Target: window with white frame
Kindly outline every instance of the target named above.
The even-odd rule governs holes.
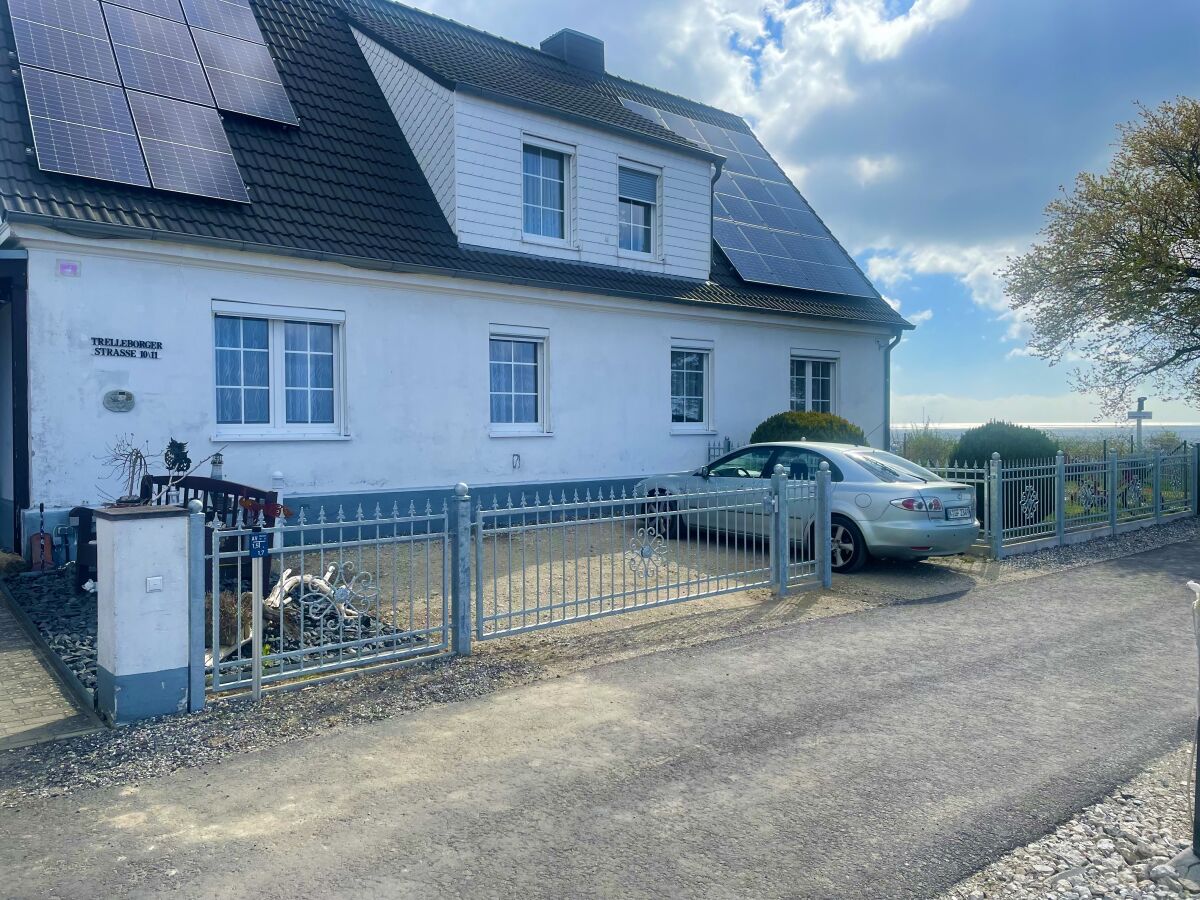
[[[341,416],[340,356],[341,322],[338,314],[323,322],[301,317],[303,310],[273,310],[269,307],[253,307],[253,314],[234,314],[237,304],[225,304],[214,314],[215,400],[218,430],[227,434],[338,434]]]
[[[813,359],[793,357],[791,361],[790,383],[791,411],[807,411],[833,413],[834,409],[834,383],[835,361],[824,359]]]
[[[707,349],[686,347],[673,347],[671,353],[671,422],[677,428],[706,428],[710,420],[710,398],[711,350]]]
[[[489,342],[489,393],[491,426],[494,433],[534,433],[546,431],[545,398],[545,334],[532,329],[514,333],[492,332]]]
[[[652,172],[621,166],[618,171],[619,215],[619,247],[623,250],[640,253],[651,254],[655,252],[655,234],[657,221],[658,187],[658,176]]]
[[[569,156],[564,152],[528,143],[523,146],[523,231],[525,235],[561,240],[567,240],[567,193]]]

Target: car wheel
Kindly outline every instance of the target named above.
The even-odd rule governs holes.
[[[649,530],[653,530],[657,536],[669,539],[675,537],[678,529],[678,517],[675,513],[675,506],[668,498],[669,494],[659,493],[648,498],[645,507],[645,527]]]
[[[868,552],[861,532],[851,520],[841,516],[833,516],[831,523],[831,567],[833,571],[844,574],[854,572],[861,568],[867,560]]]

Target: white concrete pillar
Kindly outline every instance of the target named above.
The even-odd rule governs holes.
[[[98,575],[97,696],[100,713],[115,725],[165,714],[188,710],[189,617],[188,510],[177,506],[141,506],[96,510]]]

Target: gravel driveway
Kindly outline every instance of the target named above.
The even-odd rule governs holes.
[[[1096,800],[1188,735],[1195,674],[1183,578],[1194,574],[1199,546],[1193,542],[1065,573],[791,625],[632,659],[369,725],[334,732],[133,786],[104,788],[5,813],[1,894],[76,896],[235,896],[284,884],[294,896],[631,896],[928,898]]]

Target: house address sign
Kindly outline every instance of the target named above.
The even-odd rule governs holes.
[[[143,340],[124,339],[101,337],[92,337],[93,355],[99,357],[113,357],[151,359],[160,359],[159,355],[163,348],[163,342]]]

